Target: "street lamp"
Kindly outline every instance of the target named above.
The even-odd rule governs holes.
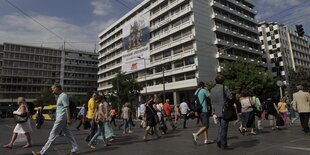
[[[143,59],[144,60],[144,64],[145,74],[145,94],[147,97],[147,80],[146,82],[147,75],[146,64],[146,60],[150,60],[148,59],[140,56],[136,58]]]

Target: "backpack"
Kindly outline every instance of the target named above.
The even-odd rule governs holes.
[[[37,113],[36,112],[34,104],[30,102],[31,103],[27,103],[29,113],[31,114],[29,115],[33,115]]]
[[[200,88],[196,94],[195,94],[193,103],[190,104],[190,109],[195,112],[201,112],[202,108],[202,106],[199,100],[199,99],[198,95],[202,88],[201,89]],[[206,98],[207,97],[205,97],[202,102],[203,103]]]

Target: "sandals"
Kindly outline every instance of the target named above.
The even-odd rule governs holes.
[[[95,149],[96,147],[92,145],[88,144],[88,147],[91,149]]]
[[[30,144],[25,144],[27,145],[23,146],[23,148],[29,148],[33,146]]]
[[[8,148],[12,149],[13,147],[13,145],[7,144],[8,145],[3,145],[4,148]]]

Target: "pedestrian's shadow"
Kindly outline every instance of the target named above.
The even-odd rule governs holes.
[[[100,152],[100,153],[113,150],[117,149],[120,147],[110,146],[108,147],[97,148],[95,149],[83,152],[78,152],[78,154],[87,154],[95,152]]]
[[[241,141],[234,143],[231,144],[236,148],[237,147],[241,147],[245,148],[254,147],[260,143],[261,142],[257,139],[255,139],[251,140]]]

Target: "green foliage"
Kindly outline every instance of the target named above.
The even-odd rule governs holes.
[[[39,106],[44,105],[44,106],[48,105],[52,105],[56,104],[56,101],[55,96],[52,92],[51,89],[43,89],[45,90],[41,91],[40,96],[38,96],[34,102],[33,102],[35,106]]]
[[[224,63],[224,67],[221,73],[225,78],[227,80],[223,83],[229,87],[232,93],[239,93],[243,90],[247,90],[254,94],[258,96],[262,96],[267,93],[270,92],[277,92],[276,82],[274,78],[266,72],[265,71],[264,67],[262,67],[259,63],[255,62],[248,62],[241,60],[243,59],[238,59],[238,60],[231,62],[225,61]]]
[[[112,89],[108,95],[107,96],[107,97],[114,107],[119,107],[125,103],[126,102],[131,102],[137,99],[138,96],[143,87],[133,78],[129,75],[127,75],[124,73],[119,72],[116,76],[112,81],[112,85],[113,85]]]
[[[296,67],[296,71],[295,72],[292,68],[289,72],[288,75],[288,79],[289,87],[288,85],[289,94],[289,98],[292,99],[292,94],[297,91],[296,85],[303,85],[305,90],[308,91],[310,90],[310,85],[309,81],[310,77],[310,71],[304,68],[300,67]]]

